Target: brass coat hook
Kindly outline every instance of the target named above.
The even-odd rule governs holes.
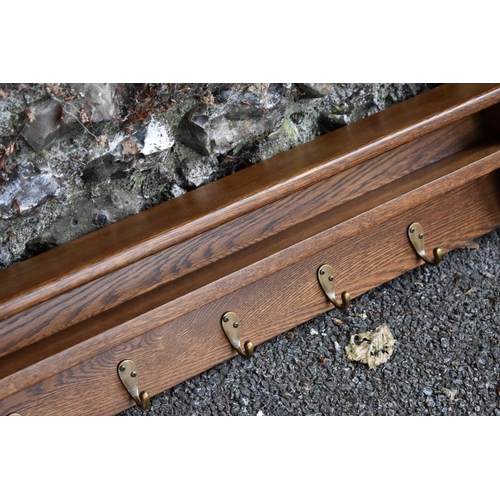
[[[350,294],[346,291],[342,292],[341,296],[342,298],[342,303],[339,303],[336,299],[335,295],[334,276],[332,267],[328,264],[324,264],[318,269],[317,274],[318,280],[320,285],[328,299],[333,303],[336,308],[342,309],[346,309],[350,304]]]
[[[422,227],[420,223],[416,222],[410,225],[408,229],[408,236],[411,244],[417,254],[428,264],[433,266],[437,266],[441,262],[442,258],[442,250],[439,246],[433,250],[434,260],[428,258],[425,252],[424,239],[424,235]]]
[[[240,322],[237,316],[234,312],[226,312],[222,317],[221,321],[222,327],[230,343],[235,350],[243,357],[247,359],[253,356],[254,352],[254,347],[251,341],[247,341],[244,345],[244,349],[242,349],[240,339],[239,330],[240,326]]]
[[[120,362],[117,369],[120,380],[130,395],[143,410],[148,411],[150,404],[150,399],[148,393],[144,391],[139,394],[137,370],[135,363],[131,359],[127,359]]]

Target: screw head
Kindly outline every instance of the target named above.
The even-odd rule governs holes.
[[[423,233],[421,233],[418,235],[419,239],[423,239],[424,236]]]
[[[331,274],[328,278],[328,279],[330,282],[334,281],[334,278]]]
[[[120,369],[121,372],[124,372],[126,369],[127,368],[123,365],[121,365],[119,369]]]
[[[238,328],[239,327],[239,323],[238,322],[234,322],[233,325],[234,328]]]
[[[415,228],[413,227],[410,228],[410,233],[414,233],[415,232]]]
[[[228,322],[229,321],[229,317],[228,316],[224,316],[223,319],[224,322]]]
[[[134,371],[131,372],[131,377],[134,378],[137,376],[137,373]]]
[[[320,275],[324,275],[325,274],[325,270],[323,269],[320,270]]]

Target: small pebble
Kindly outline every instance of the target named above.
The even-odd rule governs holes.
[[[433,390],[430,387],[426,386],[422,389],[422,391],[425,395],[429,396],[433,394]]]

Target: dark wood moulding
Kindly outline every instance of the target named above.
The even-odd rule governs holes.
[[[115,414],[135,404],[117,376],[117,365],[125,358],[133,359],[139,372],[139,390],[155,395],[238,354],[228,342],[220,322],[226,311],[234,311],[240,319],[242,341],[263,342],[333,307],[318,284],[317,271],[323,263],[333,266],[337,296],[346,289],[353,298],[424,263],[411,246],[406,230],[415,221],[424,228],[426,253],[432,258],[432,250],[440,246],[445,253],[500,226],[500,135],[500,84],[447,84],[263,162],[0,272],[0,380],[2,385],[0,415],[84,415]]]

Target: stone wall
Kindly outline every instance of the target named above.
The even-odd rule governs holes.
[[[176,84],[0,84],[0,269],[30,257],[189,191],[367,116],[429,89],[435,84]]]

